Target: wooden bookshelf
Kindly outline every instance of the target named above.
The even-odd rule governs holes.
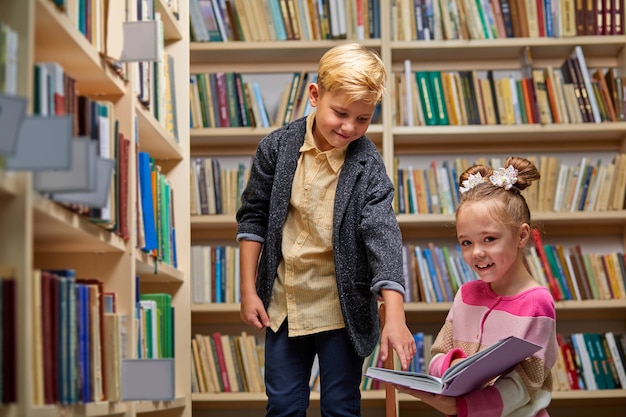
[[[177,2],[178,11],[174,14],[167,0],[154,0],[155,10],[161,14],[164,30],[164,51],[174,57],[176,106],[173,110],[178,123],[178,140],[171,136],[159,121],[136,98],[137,64],[124,64],[123,74],[112,66],[104,51],[80,33],[74,20],[52,0],[0,0],[0,21],[15,30],[19,37],[17,84],[17,94],[28,99],[29,115],[34,111],[34,64],[45,61],[58,62],[66,73],[76,80],[77,94],[112,103],[120,130],[131,142],[128,172],[128,227],[130,236],[126,239],[34,190],[32,172],[8,172],[0,167],[0,227],[4,238],[0,242],[0,266],[12,268],[16,287],[16,378],[17,402],[0,405],[0,414],[7,417],[30,416],[39,417],[65,415],[81,416],[140,415],[191,416],[191,407],[189,383],[190,369],[186,353],[190,336],[189,263],[187,256],[190,241],[188,192],[189,188],[189,146],[187,84],[189,69],[188,2]],[[34,269],[69,268],[76,270],[77,278],[99,278],[103,283],[104,292],[115,292],[117,312],[127,316],[125,358],[136,358],[138,333],[131,320],[137,314],[135,276],[139,277],[141,292],[162,292],[170,294],[175,311],[174,374],[175,393],[173,401],[99,401],[77,404],[42,404],[35,401],[34,353],[37,348],[32,342],[36,315],[40,314],[33,300]],[[174,189],[174,215],[178,261],[176,267],[156,260],[138,248],[140,240],[137,231],[137,175],[134,155],[136,147],[151,153]],[[126,2],[110,2],[112,9],[108,11],[114,17],[126,16]],[[97,2],[103,6],[100,24],[107,23],[104,2]],[[67,7],[78,6],[78,2],[66,2]],[[127,4],[136,9],[135,1]]]
[[[394,109],[391,98],[382,102],[382,123],[371,126],[367,134],[377,145],[392,177],[396,157],[414,159],[425,166],[428,159],[473,155],[539,155],[545,153],[574,156],[626,153],[626,122],[562,124],[431,126],[397,126],[393,120]],[[402,73],[404,60],[412,60],[412,71],[519,69],[520,50],[530,46],[535,67],[559,66],[577,45],[582,47],[589,68],[617,67],[622,75],[626,72],[626,39],[624,35],[545,38],[512,38],[489,40],[396,40],[392,26],[391,1],[381,1],[381,38],[358,41],[379,52],[389,72]],[[343,41],[332,40],[320,41],[266,41],[190,42],[190,73],[217,72],[265,73],[314,70],[322,53]],[[610,248],[614,251],[626,251],[626,210],[560,213],[551,212],[533,212],[533,220],[550,238],[565,245],[580,243],[584,248],[585,240],[620,242]],[[557,301],[557,331],[567,333],[582,331],[605,331],[626,332],[626,299],[609,300]],[[274,129],[236,127],[191,129],[191,155],[218,157],[235,156],[248,159],[253,155],[258,141]],[[551,416],[585,416],[595,412],[608,416],[622,416],[626,401],[626,389],[611,390],[554,392],[549,411]],[[193,393],[193,412],[205,417],[219,411],[234,416],[264,416],[265,394],[251,393]],[[254,331],[240,322],[238,303],[191,305],[192,333]],[[405,240],[425,242],[434,239],[454,243],[454,215],[435,215],[399,214],[398,219]],[[234,215],[191,216],[191,244],[235,244],[236,224]],[[405,310],[411,329],[428,331],[435,335],[445,318],[450,303],[406,303]],[[400,393],[398,397],[399,416],[422,415],[427,417],[438,415],[414,398]],[[382,391],[364,391],[363,410],[365,416],[383,415],[385,398]],[[311,393],[311,417],[319,414],[319,394]]]

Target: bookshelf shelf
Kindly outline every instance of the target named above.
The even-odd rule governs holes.
[[[236,224],[235,215],[223,215],[195,216],[191,216],[191,228],[192,240],[193,242],[226,240],[232,243],[236,235]]]
[[[493,153],[496,149],[498,153],[519,152],[521,148],[534,152],[565,152],[605,151],[618,152],[623,150],[623,142],[626,135],[626,122],[599,123],[597,124],[582,124],[520,125],[510,126],[496,125],[484,126],[480,125],[468,126],[419,126],[415,127],[399,126],[393,127],[394,150],[396,154],[424,154]]]
[[[153,257],[139,249],[135,250],[136,266],[136,272],[141,278],[141,282],[162,283],[175,283],[179,284],[184,283],[185,277],[185,273],[182,271],[160,261],[155,261]]]
[[[16,192],[15,180],[13,175],[9,175],[4,171],[0,170],[0,196],[9,197],[15,195],[17,191]]]
[[[394,61],[409,59],[416,61],[417,63],[424,62],[441,66],[447,68],[460,62],[468,62],[487,61],[488,68],[494,68],[499,64],[510,65],[505,62],[518,59],[523,48],[529,45],[534,59],[547,60],[562,59],[570,54],[574,46],[582,45],[586,57],[592,58],[599,57],[616,57],[623,53],[624,47],[624,37],[619,35],[613,36],[594,36],[551,38],[514,38],[487,40],[470,40],[420,41],[390,41],[390,47]]]
[[[145,140],[140,141],[139,147],[141,151],[147,152],[156,159],[161,160],[172,160],[179,161],[183,159],[184,155],[182,147],[175,140],[166,130],[163,126],[143,105],[138,103],[136,107],[139,136]]]
[[[595,407],[600,400],[603,405],[615,407],[615,412],[619,412],[626,403],[624,396],[624,390],[600,390],[596,391],[582,391],[554,392],[552,399],[551,406],[556,409],[562,407],[566,408],[583,407],[583,411],[588,412],[593,412],[587,408]],[[420,409],[425,409],[424,405],[418,399],[403,393],[399,393],[398,398],[401,410]],[[551,412],[552,415],[557,413]]]
[[[227,155],[247,156],[253,155],[257,145],[260,140],[272,131],[276,129],[276,127],[263,128],[259,127],[230,127],[228,128],[211,128],[193,129],[191,132],[191,138],[192,154],[195,156],[210,155],[214,156]],[[382,125],[371,125],[367,132],[368,137],[379,146],[381,146],[382,140]]]
[[[212,68],[220,63],[228,63],[231,71],[232,64],[241,63],[248,64],[253,62],[255,71],[263,72],[264,69],[276,73],[276,63],[287,64],[284,68],[288,71],[296,71],[304,62],[307,68],[316,69],[316,63],[326,50],[344,41],[337,41],[327,40],[323,41],[282,41],[260,42],[190,42],[190,59],[194,66],[208,63]],[[381,46],[381,40],[371,39],[361,42],[365,45],[380,52]]]
[[[77,89],[84,95],[121,97],[125,92],[126,88],[125,83],[121,78],[106,62],[89,42],[73,25],[69,18],[56,8],[53,2],[49,0],[36,0],[35,17],[35,41],[36,47],[34,56],[36,62],[58,62],[69,75],[77,79]],[[64,44],[63,48],[57,47]]]
[[[178,397],[171,401],[157,401],[153,402],[143,401],[139,401],[136,405],[136,413],[139,415],[167,412],[169,410],[175,410],[185,408],[187,403],[186,398],[182,397]]]
[[[81,251],[108,252],[125,252],[126,245],[121,237],[89,221],[83,216],[79,215],[56,203],[44,198],[37,198],[34,207],[34,240],[37,251],[42,252],[58,251],[62,252]]]
[[[167,5],[165,0],[157,0],[155,3],[156,11],[161,14],[161,19],[163,23],[164,37],[167,43],[183,40],[184,36],[184,32],[178,19]]]
[[[29,417],[50,417],[57,416],[61,413],[78,416],[91,417],[100,417],[114,415],[119,415],[125,413],[127,408],[127,404],[120,402],[98,402],[85,405],[76,405],[59,407],[55,406],[41,406],[32,408],[30,411]]]

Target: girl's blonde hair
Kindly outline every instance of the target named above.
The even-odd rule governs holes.
[[[517,170],[517,180],[508,190],[502,186],[495,185],[488,181],[483,182],[461,194],[460,203],[457,209],[457,217],[465,204],[475,202],[493,202],[493,209],[489,212],[504,223],[516,227],[520,226],[525,223],[532,227],[530,210],[524,197],[521,192],[532,184],[532,182],[540,179],[540,173],[532,162],[522,157],[513,156],[506,159],[504,167],[511,166]],[[495,172],[494,168],[482,165],[474,165],[460,175],[459,184],[470,179],[470,175],[480,174],[484,178],[488,178]]]
[[[345,95],[349,102],[362,101],[369,104],[378,104],[381,100],[385,90],[386,74],[385,66],[376,52],[357,43],[350,43],[337,46],[326,52],[319,61],[317,83],[321,91],[337,92]]]

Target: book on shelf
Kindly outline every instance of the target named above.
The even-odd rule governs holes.
[[[0,310],[2,314],[0,320],[2,340],[0,340],[0,363],[2,363],[2,371],[0,377],[0,404],[10,404],[18,401],[18,379],[17,364],[15,358],[18,357],[17,345],[16,341],[18,328],[17,319],[17,284],[12,272],[11,268],[0,266],[0,297],[1,305]],[[3,272],[10,272],[6,274]]]
[[[396,385],[427,392],[450,396],[461,396],[481,388],[490,381],[499,376],[539,350],[541,346],[526,340],[511,335],[453,365],[444,372],[441,378],[424,373],[397,370],[375,367],[368,368],[365,374],[366,376]]]

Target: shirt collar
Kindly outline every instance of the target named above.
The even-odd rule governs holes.
[[[303,144],[300,149],[301,154],[302,153],[313,151],[315,156],[320,155],[325,155],[331,168],[332,168],[335,173],[339,172],[345,160],[348,146],[340,148],[336,148],[326,151],[321,151],[316,147],[313,135],[313,128],[315,121],[315,111],[312,111],[307,117],[305,139]]]

